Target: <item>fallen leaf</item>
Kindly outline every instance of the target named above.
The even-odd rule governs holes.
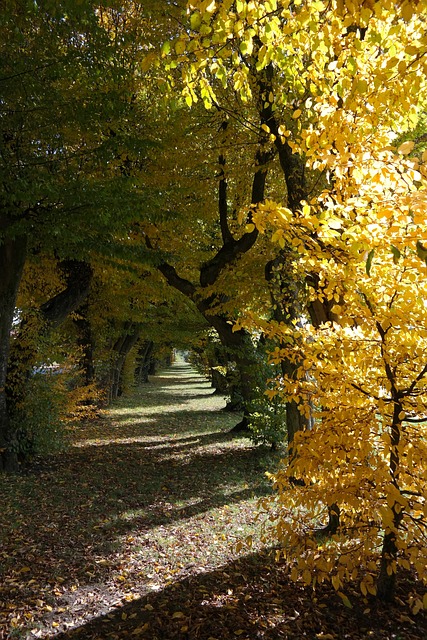
[[[142,627],[138,627],[134,629],[131,635],[135,636],[145,632],[148,628],[149,627],[149,623],[145,623]]]

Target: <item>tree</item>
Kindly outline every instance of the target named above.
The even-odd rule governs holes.
[[[107,242],[117,230],[128,224],[133,186],[125,174],[126,161],[136,161],[145,145],[136,136],[141,119],[138,104],[133,100],[136,65],[145,52],[138,51],[134,42],[141,23],[113,8],[99,8],[95,2],[86,1],[78,2],[7,2],[1,18],[1,86],[0,175],[2,186],[0,221],[0,261],[2,269],[0,292],[0,447],[2,454],[1,467],[16,467],[12,431],[13,395],[5,396],[11,331],[16,301],[25,261],[31,252],[50,251],[63,261],[71,258],[86,261],[91,250],[102,239]],[[20,360],[28,371],[33,364],[29,358]],[[129,135],[131,123],[134,130],[132,140]]]
[[[393,151],[391,145],[397,133],[416,127],[419,105],[425,104],[425,25],[427,17],[424,2],[271,2],[188,2],[189,27],[173,45],[187,81],[185,92],[189,105],[201,96],[208,109],[220,101],[218,87],[232,86],[246,104],[256,99],[260,73],[265,72],[267,84],[259,120],[277,153],[287,188],[286,205],[273,200],[257,204],[251,219],[261,233],[273,226],[273,239],[283,251],[296,275],[297,298],[289,291],[286,317],[270,321],[249,314],[238,326],[257,327],[279,343],[272,360],[287,363],[278,382],[278,392],[308,418],[315,418],[314,427],[295,434],[295,450],[285,471],[276,473],[278,534],[288,558],[295,562],[294,577],[301,576],[308,585],[330,578],[339,591],[346,579],[361,577],[361,590],[392,598],[397,566],[414,567],[425,579],[425,471],[420,458],[414,464],[414,448],[424,449],[423,407],[425,366],[413,343],[423,344],[425,316],[423,294],[415,302],[414,283],[420,281],[420,256],[424,258],[424,168],[416,158],[407,158],[415,146],[409,140]],[[320,547],[315,538],[321,520],[321,505],[340,513],[340,527],[331,544]],[[299,529],[294,516],[296,507],[303,524]],[[373,576],[379,562],[377,581]]]
[[[244,330],[234,332],[230,320],[234,320],[239,312],[239,304],[251,304],[254,298],[253,275],[255,270],[262,274],[265,257],[255,260],[253,248],[259,234],[250,222],[250,209],[263,199],[268,168],[269,154],[262,153],[262,145],[265,134],[262,130],[251,136],[251,142],[255,147],[255,157],[239,156],[239,146],[230,142],[235,134],[246,144],[248,137],[243,135],[240,127],[226,121],[216,115],[204,117],[203,113],[187,113],[182,104],[174,105],[171,101],[165,105],[168,117],[167,143],[161,153],[157,153],[150,170],[156,180],[155,189],[161,191],[157,206],[164,205],[164,212],[153,217],[153,223],[140,226],[146,245],[152,251],[157,268],[169,284],[190,299],[209,324],[214,328],[236,364],[239,378],[238,388],[243,410],[253,397],[254,370],[257,365],[256,350],[250,335]],[[242,233],[238,231],[237,215],[241,208],[248,212],[248,230]],[[178,118],[182,127],[174,129],[173,124]],[[163,175],[163,181],[159,184],[158,175]],[[160,110],[159,117],[164,120],[164,113]],[[245,419],[240,427],[247,427]],[[188,123],[182,132],[183,122]],[[245,254],[252,255],[245,261]]]

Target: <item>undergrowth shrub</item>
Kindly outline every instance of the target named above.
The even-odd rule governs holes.
[[[275,447],[284,442],[286,438],[286,406],[278,395],[270,399],[263,391],[259,390],[259,395],[252,402],[249,408],[249,427],[251,431],[251,439],[254,444],[269,444]]]
[[[63,375],[55,373],[36,373],[30,380],[28,390],[24,404],[17,410],[13,419],[16,435],[12,446],[19,458],[26,460],[35,455],[46,455],[63,450],[66,446],[66,424],[65,417],[67,410],[67,392]]]

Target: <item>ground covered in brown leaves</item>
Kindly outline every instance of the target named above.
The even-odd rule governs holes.
[[[401,578],[398,596],[392,607],[378,605],[349,590],[351,609],[327,586],[316,592],[289,582],[285,567],[274,563],[270,552],[256,541],[258,526],[255,520],[257,498],[271,491],[263,471],[273,468],[278,460],[264,447],[253,448],[248,440],[228,434],[237,417],[223,411],[224,399],[213,395],[209,383],[184,363],[178,363],[108,411],[104,417],[73,430],[70,450],[56,457],[35,463],[23,476],[1,477],[0,576],[0,638],[110,639],[183,640],[342,639],[427,640],[427,615],[412,616],[404,603],[412,587],[410,578]],[[250,533],[256,535],[253,551],[236,553],[233,544]]]

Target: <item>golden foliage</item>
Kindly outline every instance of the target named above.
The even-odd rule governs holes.
[[[395,575],[398,567],[415,569],[420,578],[427,581],[427,418],[426,414],[427,286],[426,160],[422,137],[393,146],[398,133],[414,129],[426,99],[427,3],[340,0],[290,3],[286,0],[222,2],[195,0],[187,4],[191,29],[181,33],[173,48],[183,72],[185,101],[190,105],[201,97],[208,109],[216,102],[218,87],[229,86],[245,105],[253,99],[254,77],[269,67],[272,91],[262,99],[273,107],[281,141],[304,160],[308,170],[325,174],[325,188],[293,210],[272,200],[259,204],[251,219],[261,232],[273,231],[272,240],[281,249],[292,249],[299,272],[306,275],[308,307],[318,301],[329,308],[334,321],[311,325],[307,315],[294,323],[269,322],[247,312],[245,326],[257,327],[278,343],[271,361],[293,363],[293,376],[282,375],[277,381],[276,393],[297,403],[301,412],[314,419],[313,429],[297,433],[293,457],[272,477],[277,494],[261,503],[267,517],[267,535],[278,537],[295,579],[314,585],[329,579],[340,595],[346,581],[358,580],[363,594],[375,594],[385,577]],[[340,528],[325,545],[317,538],[330,512],[339,506]],[[415,599],[414,610],[424,606],[420,599]]]

